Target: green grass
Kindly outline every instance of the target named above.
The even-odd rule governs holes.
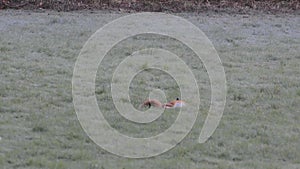
[[[148,125],[140,125],[130,122],[119,115],[112,102],[110,86],[113,71],[124,58],[145,46],[168,49],[182,58],[191,69],[197,79],[201,100],[201,105],[198,118],[193,129],[183,141],[173,149],[161,155],[145,159],[130,159],[116,156],[97,146],[82,129],[76,115],[72,101],[72,86],[71,82],[74,65],[81,48],[89,37],[100,27],[123,14],[101,12],[92,14],[87,11],[67,13],[31,13],[23,11],[3,11],[0,15],[0,98],[0,163],[0,168],[49,168],[53,169],[78,168],[104,169],[159,168],[173,169],[194,168],[259,168],[300,168],[300,150],[299,146],[300,118],[300,68],[300,47],[299,21],[299,16],[295,15],[278,16],[257,14],[246,18],[241,15],[220,15],[215,12],[211,15],[188,13],[180,14],[202,29],[211,40],[219,54],[225,68],[228,88],[227,101],[223,117],[218,128],[210,139],[204,144],[197,144],[198,137],[209,108],[210,98],[210,87],[208,75],[203,64],[186,46],[172,39],[156,35],[140,35],[124,40],[109,52],[99,67],[97,74],[95,89],[98,103],[105,117],[111,125],[122,133],[137,137],[145,137],[157,134],[168,128],[175,120],[178,112],[169,110],[154,122]],[[140,101],[147,98],[150,91],[158,88],[165,91],[168,101],[179,96],[179,89],[174,80],[164,72],[150,69],[146,61],[142,68],[147,69],[136,76],[130,85],[129,95],[133,105],[138,108]],[[163,70],[169,70],[168,63]]]

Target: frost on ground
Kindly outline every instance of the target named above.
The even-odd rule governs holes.
[[[219,126],[211,138],[204,144],[198,144],[197,139],[207,113],[210,100],[210,86],[208,76],[201,61],[194,59],[193,54],[187,48],[185,53],[176,50],[186,46],[161,36],[142,35],[126,39],[110,51],[99,67],[95,89],[99,105],[111,126],[123,133],[136,137],[147,137],[167,129],[176,118],[176,112],[167,111],[153,124],[141,126],[124,120],[115,110],[110,95],[110,81],[114,69],[120,62],[123,56],[127,56],[143,45],[169,49],[182,56],[197,78],[200,89],[201,103],[200,113],[195,126],[188,136],[175,148],[159,156],[153,158],[137,160],[124,158],[113,155],[100,148],[89,139],[82,129],[76,117],[72,101],[72,86],[71,81],[74,64],[82,46],[97,29],[111,21],[127,14],[112,12],[93,12],[89,11],[62,13],[48,11],[41,13],[36,12],[7,10],[0,13],[0,127],[0,166],[7,168],[300,168],[299,134],[300,130],[300,105],[300,54],[300,15],[274,15],[260,14],[242,15],[211,13],[187,13],[175,14],[187,19],[198,27],[209,37],[219,54],[225,69],[228,87],[227,102],[223,117]],[[178,87],[172,78],[165,73],[149,69],[136,76],[131,85],[129,93],[134,106],[138,105],[140,100],[144,100],[151,89],[159,87],[165,91],[169,100],[176,97],[179,92]]]

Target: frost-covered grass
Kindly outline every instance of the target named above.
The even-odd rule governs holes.
[[[225,69],[228,87],[227,102],[221,123],[211,138],[204,144],[198,144],[197,140],[209,107],[210,97],[210,86],[208,76],[202,63],[194,57],[192,53],[181,44],[164,37],[147,35],[134,37],[122,42],[107,55],[99,67],[95,86],[98,103],[110,124],[121,132],[132,136],[141,137],[157,134],[169,127],[176,118],[176,111],[167,111],[161,118],[149,125],[140,125],[124,120],[116,111],[110,97],[110,81],[114,69],[122,59],[141,47],[148,46],[168,49],[182,57],[191,68],[198,81],[201,98],[200,112],[195,126],[188,136],[175,148],[159,156],[146,159],[131,159],[119,157],[107,152],[99,147],[84,133],[76,116],[72,101],[72,86],[71,82],[74,65],[81,48],[85,42],[97,29],[110,21],[127,14],[104,12],[92,13],[88,11],[67,13],[46,12],[40,13],[21,11],[1,11],[0,16],[0,127],[0,164],[2,168],[52,168],[60,169],[69,168],[129,168],[235,168],[300,168],[300,71],[299,67],[300,63],[300,20],[298,15],[284,15],[280,16],[260,14],[247,16],[210,13],[206,14],[184,13],[178,15],[187,19],[203,30],[213,43],[223,63]],[[170,76],[157,70],[148,69],[140,74],[132,81],[129,94],[134,107],[147,97],[150,89],[159,88],[165,91],[169,100],[176,97],[179,93],[178,87]],[[147,61],[142,67],[147,68]]]

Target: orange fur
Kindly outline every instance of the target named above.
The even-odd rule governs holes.
[[[155,99],[151,99],[144,101],[139,107],[141,108],[147,106],[150,108],[151,106],[163,108],[170,108],[181,107],[185,105],[185,102],[181,100],[177,99],[178,100],[174,100],[170,102],[163,104],[157,100]]]

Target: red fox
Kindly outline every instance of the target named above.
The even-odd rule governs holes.
[[[158,101],[159,100],[154,99],[150,99],[143,102],[139,107],[141,108],[147,106],[150,108],[152,106],[162,108],[172,108],[181,107],[185,106],[185,102],[181,100],[180,101],[178,97],[177,99],[167,103],[163,104]]]

